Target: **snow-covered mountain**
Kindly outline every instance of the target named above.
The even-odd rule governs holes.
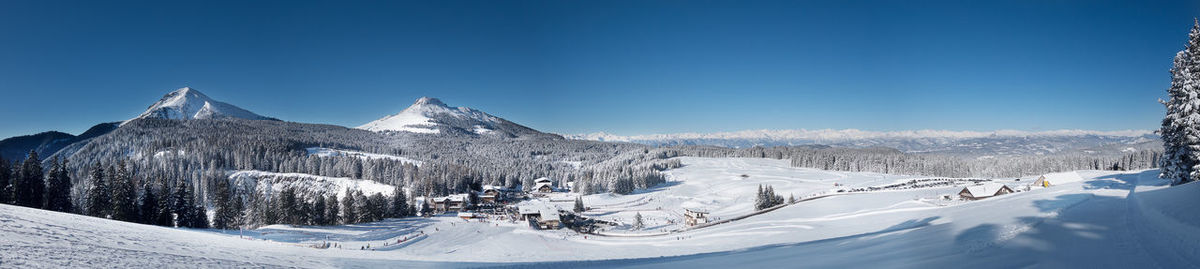
[[[878,146],[895,148],[909,153],[938,153],[972,155],[1004,155],[1045,154],[1110,151],[1112,147],[1119,151],[1130,149],[1138,150],[1159,147],[1159,138],[1150,130],[1102,131],[1080,130],[1029,131],[1003,130],[987,132],[965,131],[924,130],[881,132],[852,129],[835,130],[831,129],[813,130],[754,130],[713,133],[685,133],[623,136],[604,133],[596,133],[567,136],[572,139],[618,142],[629,142],[653,145],[708,145],[730,147],[817,145],[861,148]]]
[[[151,118],[172,119],[204,119],[237,118],[256,120],[276,120],[276,119],[259,115],[249,111],[227,103],[217,101],[190,87],[184,87],[167,94],[137,117],[123,122],[123,124],[135,119]]]
[[[545,133],[523,126],[469,107],[451,107],[436,98],[423,97],[418,99],[410,106],[399,113],[370,122],[356,128],[377,132],[403,132],[423,134],[434,134],[457,135],[509,138],[532,138],[536,137],[555,138],[562,138],[557,135]]]

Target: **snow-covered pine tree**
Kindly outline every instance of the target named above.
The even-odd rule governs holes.
[[[138,211],[136,204],[136,190],[130,174],[124,161],[120,161],[113,171],[108,174],[112,189],[112,219],[117,220],[133,222],[139,220]]]
[[[90,177],[91,185],[88,189],[86,204],[87,215],[98,217],[108,217],[111,213],[111,192],[102,164],[97,161],[90,169]]]
[[[356,209],[355,205],[353,192],[347,189],[340,203],[341,207],[341,224],[352,224],[357,222],[358,216],[358,212]]]
[[[325,198],[326,210],[324,213],[325,215],[325,225],[335,225],[338,223],[339,213],[340,213],[339,206],[336,194],[329,194],[329,196]]]
[[[1200,22],[1194,21],[1194,25],[1189,34],[1189,41],[1183,50],[1177,53],[1171,70],[1172,78],[1171,86],[1168,90],[1169,100],[1161,101],[1166,108],[1167,113],[1162,122],[1162,126],[1159,132],[1163,140],[1164,151],[1160,161],[1160,177],[1171,181],[1176,184],[1191,182],[1200,176],[1200,118],[1200,72]]]
[[[394,218],[400,218],[408,215],[407,209],[408,211],[407,199],[401,186],[397,185],[393,191],[393,196],[391,197],[391,201],[389,209],[389,217]]]
[[[632,226],[633,231],[634,230],[640,230],[644,228],[644,223],[642,215],[639,212],[635,214]]]
[[[229,182],[225,179],[221,178],[214,179],[216,185],[213,194],[214,196],[213,205],[215,209],[212,228],[221,229],[228,229],[236,227],[236,216],[241,213],[239,209],[234,207],[231,200],[233,199]]]
[[[191,227],[191,225],[197,222],[195,219],[201,217],[194,215],[195,211],[193,207],[194,199],[191,185],[185,181],[181,181],[176,183],[175,189],[171,199],[172,202],[171,211],[174,216],[174,225],[177,227]]]
[[[581,197],[577,197],[574,203],[574,209],[573,211],[577,213],[581,213],[581,212],[585,211],[585,208],[582,200]]]

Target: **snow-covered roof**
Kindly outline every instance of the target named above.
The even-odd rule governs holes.
[[[496,186],[492,185],[484,185],[482,188],[483,191],[492,190],[499,190],[500,188]]]
[[[453,194],[447,196],[441,197],[437,197],[433,199],[436,202],[440,202],[448,200],[452,202],[464,202],[468,199],[466,194]]]
[[[556,210],[548,208],[546,208],[539,211],[541,220],[559,220],[560,218],[559,212]]]
[[[553,186],[550,184],[552,183],[544,182],[546,183],[539,183],[535,184],[533,188],[531,189],[536,190],[540,189],[544,186],[549,187],[553,190]]]
[[[1079,182],[1084,180],[1077,172],[1071,171],[1072,172],[1052,173],[1046,174],[1041,176],[1041,178],[1051,182],[1053,184],[1059,184],[1073,182]]]
[[[535,183],[548,183],[552,182],[552,180],[546,177],[542,177],[534,180]]]
[[[986,184],[966,187],[966,190],[970,193],[972,197],[979,198],[989,197],[993,196],[1005,186],[1004,184],[996,183],[990,183]]]

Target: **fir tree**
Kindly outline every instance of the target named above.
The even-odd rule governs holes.
[[[138,208],[136,204],[136,192],[133,181],[124,161],[120,161],[118,165],[108,174],[112,189],[112,219],[133,222],[141,218],[138,215]]]
[[[407,200],[402,187],[397,185],[394,190],[391,198],[391,202],[389,208],[389,217],[394,218],[399,218],[404,217],[408,215],[408,209]]]
[[[1177,184],[1193,181],[1200,176],[1200,125],[1194,118],[1200,117],[1200,71],[1200,22],[1194,22],[1187,44],[1183,50],[1177,53],[1171,70],[1172,78],[1171,86],[1168,90],[1169,100],[1161,101],[1166,108],[1167,113],[1162,122],[1162,126],[1159,132],[1163,141],[1164,151],[1160,160],[1160,177],[1169,180]]]
[[[90,176],[91,185],[88,189],[86,208],[88,215],[99,217],[108,217],[111,213],[112,206],[111,201],[111,192],[103,169],[101,163],[96,163],[91,168]]]
[[[310,213],[313,217],[312,216],[312,221],[314,225],[328,225],[326,218],[327,214],[326,203],[326,199],[319,195],[315,197],[312,209]]]
[[[139,207],[138,211],[140,218],[138,222],[144,224],[150,224],[152,225],[157,224],[157,221],[161,212],[159,208],[160,204],[159,199],[151,188],[149,183],[143,185],[140,198],[138,203]]]
[[[221,178],[214,178],[215,184],[213,204],[215,211],[213,221],[213,228],[220,229],[228,229],[236,227],[237,221],[237,216],[241,214],[241,209],[233,205],[233,195],[228,180]]]
[[[635,230],[640,230],[644,228],[644,224],[642,215],[639,212],[635,214],[633,222],[632,227]]]
[[[12,192],[13,171],[11,163],[1,157],[0,158],[0,203],[9,204],[13,203],[11,198]]]
[[[201,216],[194,215],[194,196],[192,192],[192,187],[186,182],[181,181],[176,184],[174,192],[171,199],[172,201],[171,212],[174,216],[174,226],[179,227],[190,227],[198,221],[195,220]]]
[[[17,177],[13,184],[14,189],[13,196],[16,205],[35,208],[41,208],[44,204],[44,197],[45,183],[43,179],[43,172],[41,164],[36,151],[31,150],[26,160],[22,163]]]
[[[47,187],[45,209],[62,212],[74,212],[74,207],[71,200],[71,195],[72,183],[67,169],[66,160],[61,160],[56,157],[51,161],[51,168],[46,177]]]
[[[336,194],[331,194],[325,198],[326,209],[325,214],[325,225],[336,225],[339,220],[339,215],[340,213],[339,206]]]
[[[297,203],[295,190],[290,187],[285,187],[279,194],[276,207],[280,213],[279,222],[286,224],[300,224],[298,216],[300,211]]]
[[[352,224],[357,222],[358,217],[358,213],[355,206],[354,197],[353,193],[347,189],[340,203],[342,216],[341,214],[341,224]]]

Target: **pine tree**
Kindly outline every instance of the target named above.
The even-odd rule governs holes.
[[[319,195],[315,197],[312,209],[310,213],[313,217],[312,218],[313,225],[327,225],[326,214],[326,201],[324,197]]]
[[[326,209],[325,214],[325,225],[336,225],[339,221],[339,215],[340,213],[339,206],[336,194],[331,194],[325,198]]]
[[[1200,126],[1194,119],[1200,116],[1200,71],[1200,22],[1195,22],[1189,34],[1189,41],[1183,50],[1177,53],[1171,70],[1172,78],[1171,86],[1168,90],[1169,100],[1162,102],[1166,108],[1167,113],[1162,122],[1162,126],[1159,132],[1163,141],[1164,152],[1160,160],[1160,177],[1169,180],[1177,184],[1193,181],[1200,177]]]
[[[154,192],[148,183],[143,185],[138,204],[140,209],[138,210],[140,218],[138,222],[144,224],[155,224],[159,216],[160,212],[159,206],[160,204],[158,197],[154,193]]]
[[[111,191],[108,184],[107,179],[101,164],[97,163],[92,166],[90,175],[91,185],[88,190],[88,195],[86,204],[86,208],[88,215],[99,217],[108,217],[111,213],[112,206],[111,201]]]
[[[763,186],[760,184],[758,187],[755,200],[755,209],[757,210],[761,210],[765,208],[766,208],[765,194]]]
[[[171,212],[174,216],[174,226],[179,227],[190,227],[198,221],[195,220],[201,216],[194,215],[194,196],[192,192],[192,187],[186,182],[181,181],[176,184],[174,192],[171,199],[172,201]]]
[[[192,206],[191,209],[189,225],[186,227],[202,229],[209,228],[210,224],[207,213],[206,209],[202,206],[197,204]]]
[[[154,216],[153,224],[158,226],[173,227],[174,225],[174,211],[172,207],[174,205],[173,200],[173,192],[164,187],[160,193],[162,195],[156,195],[158,204],[155,208],[158,212],[152,216]]]
[[[112,219],[131,222],[139,220],[138,212],[138,208],[136,204],[136,192],[132,179],[124,161],[120,161],[113,172],[109,173],[109,182],[112,183]]]
[[[577,197],[577,198],[574,203],[574,209],[573,211],[577,213],[581,213],[581,212],[585,211],[585,208],[581,197]]]
[[[394,218],[399,218],[404,217],[408,215],[408,209],[407,200],[402,187],[397,185],[394,190],[391,199],[391,203],[389,209],[389,217]]]
[[[51,162],[51,168],[46,177],[47,187],[45,208],[49,210],[64,212],[74,212],[74,207],[71,200],[71,195],[72,183],[67,168],[66,160],[61,160],[56,157]]]
[[[642,215],[641,215],[639,211],[635,216],[633,221],[632,228],[635,230],[640,230],[644,228],[644,224]]]
[[[27,158],[21,165],[17,179],[13,184],[14,188],[13,194],[16,205],[35,208],[41,208],[44,204],[44,195],[45,185],[42,167],[36,151],[31,150]]]
[[[295,190],[290,187],[285,187],[279,194],[278,202],[277,206],[278,212],[282,212],[279,217],[279,222],[286,224],[300,224],[298,216],[300,211],[297,203]]]
[[[216,186],[213,193],[214,197],[213,204],[215,211],[213,221],[213,228],[220,229],[229,229],[235,227],[237,216],[241,214],[240,208],[236,208],[231,200],[233,199],[229,182],[225,179],[221,178],[214,178]]]
[[[0,158],[0,203],[9,204],[14,203],[11,199],[12,191],[13,171],[11,163],[1,157]]]
[[[388,209],[388,200],[380,193],[375,193],[367,198],[369,210],[371,213],[368,221],[377,221],[382,220],[386,216]]]
[[[341,203],[341,224],[350,224],[357,223],[358,213],[355,206],[354,197],[353,193],[349,190],[346,190],[346,194],[342,198]]]

